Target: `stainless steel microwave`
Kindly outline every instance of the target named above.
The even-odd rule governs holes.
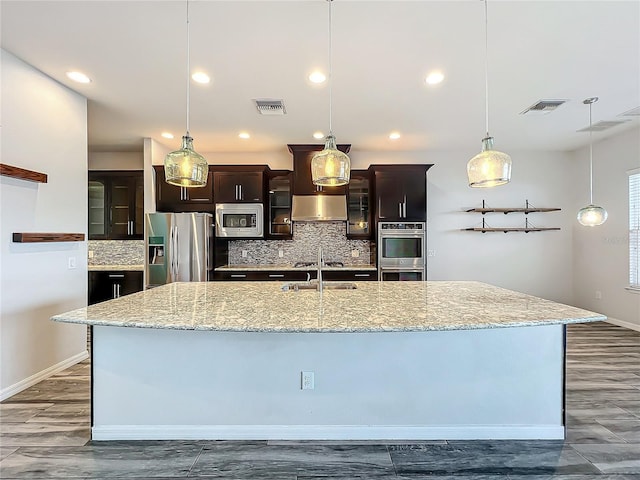
[[[216,211],[215,215],[216,221],[216,237],[226,238],[230,237],[251,238],[263,238],[263,205],[259,203],[235,203],[233,204],[216,204]]]

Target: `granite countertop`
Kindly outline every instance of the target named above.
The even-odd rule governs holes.
[[[296,267],[289,264],[275,265],[277,264],[254,264],[252,265],[248,264],[246,265],[229,265],[215,268],[214,271],[316,271],[318,267],[314,266]],[[341,267],[337,266],[323,266],[322,271],[338,271],[342,270],[349,271],[376,271],[377,269],[375,265],[345,265]]]
[[[356,290],[326,290],[322,293],[312,290],[282,292],[280,282],[209,282],[173,283],[54,316],[54,321],[94,325],[149,328],[249,332],[386,332],[478,329],[576,323],[606,320],[603,315],[478,282],[460,281],[430,281],[426,282],[359,282]]]
[[[132,265],[115,264],[111,265],[88,265],[88,271],[144,271],[144,265],[140,264],[141,265]]]

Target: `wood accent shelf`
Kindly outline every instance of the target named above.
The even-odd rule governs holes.
[[[522,213],[526,214],[538,212],[545,212],[560,211],[562,208],[541,208],[535,207],[531,207],[527,199],[526,202],[526,206],[523,208],[518,207],[510,208],[494,208],[486,207],[484,199],[482,208],[473,208],[464,210],[465,212],[482,213],[483,215],[486,213],[504,213],[505,215],[509,213]]]
[[[41,183],[47,183],[48,179],[47,174],[22,168],[0,163],[0,175],[5,176]]]
[[[19,232],[17,233],[13,233],[13,242],[18,243],[29,243],[52,242],[69,242],[84,241],[85,237],[84,233],[31,233]]]

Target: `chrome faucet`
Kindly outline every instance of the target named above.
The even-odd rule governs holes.
[[[322,248],[320,245],[318,249],[317,266],[317,271],[318,291],[321,292],[323,291],[322,267],[324,262]]]

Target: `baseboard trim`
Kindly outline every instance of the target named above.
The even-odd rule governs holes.
[[[41,371],[8,387],[5,388],[0,391],[0,401],[3,401],[18,393],[59,372],[88,358],[89,354],[87,350],[86,350]]]
[[[630,329],[636,331],[640,331],[640,325],[630,322],[613,318],[609,317],[608,316],[607,322],[612,324]]]
[[[93,426],[92,431],[92,440],[100,441],[113,440],[409,440],[459,440],[490,439],[521,440],[564,439],[564,427],[553,425],[471,425],[449,426],[385,426],[330,425],[158,425],[112,425],[108,426]]]

